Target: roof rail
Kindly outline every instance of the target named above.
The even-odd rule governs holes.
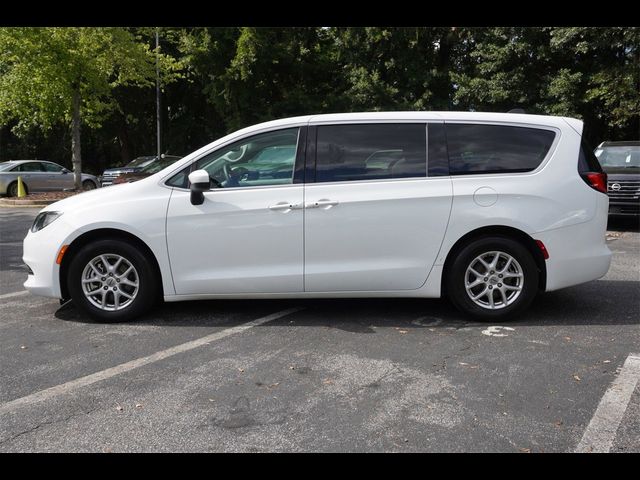
[[[510,110],[506,113],[511,113],[526,114],[526,112],[524,109],[520,108],[514,108]]]

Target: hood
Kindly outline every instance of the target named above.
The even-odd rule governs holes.
[[[129,183],[113,185],[108,188],[100,188],[80,193],[66,198],[51,204],[44,208],[42,211],[56,211],[63,212],[76,209],[89,207],[97,203],[103,203],[120,198],[127,190],[126,189],[131,187],[135,184]]]
[[[640,167],[636,168],[632,167],[628,168],[620,167],[610,167],[602,166],[603,170],[607,173],[607,175],[610,180],[615,178],[621,180],[627,179],[628,180],[636,180],[640,179]]]

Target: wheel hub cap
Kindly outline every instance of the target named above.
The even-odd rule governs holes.
[[[481,253],[471,261],[465,273],[465,288],[468,296],[475,304],[485,309],[493,310],[504,308],[514,303],[521,293],[524,285],[524,276],[522,268],[515,258],[505,252],[497,251]]]
[[[117,254],[102,254],[92,259],[84,268],[81,281],[84,295],[91,304],[102,310],[111,311],[117,311],[127,307],[134,301],[139,290],[139,279],[137,271],[130,261]]]

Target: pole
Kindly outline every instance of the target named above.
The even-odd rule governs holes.
[[[156,103],[157,137],[157,157],[160,158],[161,154],[161,122],[160,99],[160,91],[159,68],[159,59],[158,55],[159,51],[159,38],[158,27],[156,27],[155,37],[156,43]]]

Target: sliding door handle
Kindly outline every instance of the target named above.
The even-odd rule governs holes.
[[[321,208],[328,209],[339,204],[339,202],[326,199],[322,199],[315,202],[306,203],[305,208]]]

